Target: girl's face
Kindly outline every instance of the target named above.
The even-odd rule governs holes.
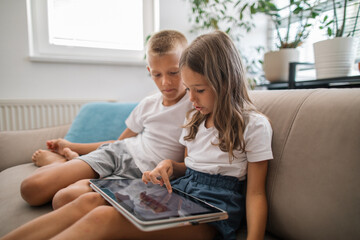
[[[215,100],[215,93],[211,87],[206,80],[204,76],[198,73],[193,71],[188,67],[184,66],[181,71],[181,75],[186,88],[189,92],[190,100],[195,108],[203,114],[210,114],[208,120],[212,118],[212,113],[214,108]]]

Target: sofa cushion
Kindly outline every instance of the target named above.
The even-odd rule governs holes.
[[[360,166],[360,89],[328,89],[251,92],[256,107],[270,118],[274,132],[273,139],[273,146],[274,159],[269,162],[267,185],[268,205],[269,209],[267,230],[282,239],[360,239],[360,210],[359,206],[360,198],[359,184],[360,180],[359,170]]]
[[[35,170],[38,168],[31,163],[28,163],[9,168],[1,172],[0,173],[0,180],[3,184],[0,184],[0,201],[1,205],[0,210],[0,226],[2,226],[0,229],[0,238],[9,232],[31,220],[44,214],[49,213],[52,209],[51,204],[47,204],[39,207],[32,207],[27,204],[21,197],[19,189],[22,181]],[[243,226],[238,232],[237,239],[246,239],[247,231],[246,226]],[[268,232],[263,240],[275,240],[279,239],[269,233]]]
[[[31,162],[31,157],[34,152],[39,149],[46,149],[46,141],[50,139],[59,138],[63,138],[69,129],[70,125],[64,125],[55,127],[45,128],[30,130],[8,131],[4,131],[0,132],[0,154],[1,158],[0,165],[0,171],[10,167],[25,163]]]
[[[9,168],[1,172],[0,173],[0,182],[1,180],[0,189],[0,201],[1,205],[0,212],[0,237],[12,230],[35,218],[44,214],[52,210],[51,205],[49,204],[39,207],[32,207],[27,204],[22,198],[19,190],[21,182],[37,168],[34,164],[28,163]]]
[[[116,140],[125,129],[126,128],[125,121],[128,116],[137,104],[138,103],[122,103],[100,102],[94,102],[83,105],[78,114],[74,120],[68,133],[66,134],[65,139],[71,142],[82,143],[98,142],[102,141],[111,140]]]

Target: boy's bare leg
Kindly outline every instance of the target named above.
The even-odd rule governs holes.
[[[85,162],[79,159],[74,159],[61,164],[52,164],[47,166],[42,169],[37,169],[40,171],[35,171],[32,175],[28,177],[22,182],[21,187],[21,194],[24,200],[28,202],[31,206],[38,206],[50,202],[57,191],[70,185],[78,181],[83,179],[87,179],[98,178],[97,173]]]
[[[146,232],[140,231],[113,207],[109,206],[98,206],[74,224],[53,238],[53,240],[68,239],[85,239],[89,240],[94,239],[145,239],[182,239],[213,239],[216,232],[212,227],[206,224],[202,224],[194,226],[187,226],[156,231]]]
[[[86,214],[96,207],[106,204],[106,201],[102,197],[95,193],[94,193],[84,195],[76,201],[72,202],[60,209],[49,213],[33,220],[11,232],[2,238],[2,240],[9,240],[13,239],[30,240],[36,239],[38,240],[45,239],[49,239],[62,231],[70,226],[77,221]]]
[[[67,159],[63,156],[57,153],[49,151],[50,150],[44,150],[38,149],[32,156],[32,160],[36,166],[40,167],[54,163],[63,163],[67,161]]]
[[[85,180],[80,180],[73,184],[69,185],[69,186],[58,191],[55,195],[52,201],[52,205],[54,210],[55,210],[61,207],[74,200],[80,196],[86,193],[91,192],[93,191],[90,185],[89,179],[83,179]]]

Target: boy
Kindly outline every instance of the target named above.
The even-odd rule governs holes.
[[[181,127],[187,111],[191,109],[191,105],[180,76],[179,67],[179,62],[182,51],[187,47],[187,39],[179,31],[165,30],[154,34],[147,43],[147,50],[148,70],[160,92],[142,100],[132,112],[126,121],[127,128],[121,135],[118,141],[103,143],[86,144],[78,145],[83,151],[76,150],[80,154],[86,153],[86,149],[90,151],[95,147],[100,146],[97,150],[63,163],[55,164],[46,164],[22,182],[21,189],[22,196],[30,205],[37,206],[48,202],[53,198],[53,207],[57,208],[76,198],[80,195],[91,190],[87,179],[108,177],[141,178],[142,172],[151,170],[162,160],[171,158],[182,162],[184,150],[178,141],[181,133]],[[48,142],[48,147],[63,154],[65,148],[60,144],[65,143],[60,140]],[[68,148],[68,153],[78,155]]]

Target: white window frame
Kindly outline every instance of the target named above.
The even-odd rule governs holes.
[[[31,61],[50,62],[67,62],[90,63],[110,64],[133,65],[145,65],[144,51],[95,48],[79,47],[72,47],[49,44],[48,16],[47,13],[47,0],[27,0],[28,35],[29,37],[29,57]],[[159,0],[143,0],[144,28],[144,39],[150,34],[159,30]]]

